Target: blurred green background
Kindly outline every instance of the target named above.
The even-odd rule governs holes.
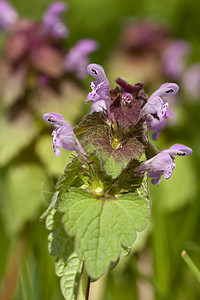
[[[150,186],[150,191],[152,202],[152,213],[149,227],[144,233],[140,234],[136,245],[132,254],[120,262],[116,269],[110,272],[98,282],[92,285],[91,300],[119,300],[123,299],[154,300],[200,300],[200,285],[187,266],[181,258],[181,250],[186,249],[196,264],[200,269],[200,186],[199,182],[200,176],[200,98],[194,102],[180,90],[181,98],[175,109],[177,120],[175,125],[164,130],[155,145],[160,150],[170,147],[173,143],[181,143],[193,148],[193,154],[189,157],[176,159],[176,168],[173,175],[168,182],[163,179],[159,187]],[[54,259],[48,255],[47,244],[47,232],[44,222],[39,222],[39,217],[46,208],[55,178],[62,172],[66,163],[69,159],[69,154],[63,152],[63,158],[55,158],[52,152],[51,138],[44,135],[37,141],[37,134],[32,134],[35,148],[31,157],[26,159],[26,131],[18,133],[25,138],[24,148],[12,155],[12,160],[6,161],[6,154],[2,154],[2,164],[0,173],[1,203],[0,225],[1,241],[0,269],[1,295],[2,300],[58,300],[63,299],[60,290],[59,281],[54,272]],[[99,42],[100,47],[92,56],[91,61],[100,64],[104,67],[112,86],[114,86],[114,76],[119,76],[123,68],[122,63],[116,75],[112,70],[112,57],[116,50],[116,46],[123,27],[128,21],[136,19],[151,19],[163,22],[171,29],[174,37],[184,39],[191,43],[192,49],[188,64],[200,61],[200,4],[198,0],[142,0],[138,1],[130,0],[103,0],[99,1],[83,0],[67,1],[69,9],[64,18],[66,24],[70,30],[70,35],[65,42],[67,47],[72,47],[80,38],[92,38]],[[33,0],[35,1],[17,0],[11,2],[21,17],[40,20],[50,1]],[[71,121],[73,125],[87,110],[81,105],[74,109],[75,103],[68,101],[67,108],[70,112]],[[4,122],[1,126],[1,142],[8,148],[8,154],[15,145]],[[82,82],[83,90],[77,96],[83,104],[89,89],[90,77]],[[148,87],[148,96],[155,86],[159,87],[160,82],[164,83],[162,78],[152,86]],[[137,70],[133,69],[133,79],[137,78]],[[64,109],[58,106],[57,113],[62,113]],[[5,112],[2,108],[0,112],[2,119]],[[138,80],[142,81],[142,74]]]

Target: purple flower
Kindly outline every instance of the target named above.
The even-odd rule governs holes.
[[[154,132],[152,136],[153,140],[157,140],[158,139],[160,135],[160,131],[164,129],[166,125],[166,119],[165,117],[159,118],[161,119],[155,118],[150,114],[146,117],[146,118],[148,129],[149,130],[154,131]]]
[[[196,100],[200,98],[200,63],[195,63],[197,64],[194,64],[186,70],[183,74],[182,80],[182,84],[184,89],[193,100]]]
[[[192,153],[192,149],[186,146],[180,144],[176,144],[171,147],[162,151],[158,154],[140,165],[134,169],[134,172],[139,172],[143,173],[147,171],[148,176],[152,178],[151,182],[153,183],[151,184],[159,184],[161,180],[161,175],[163,175],[165,179],[169,179],[171,176],[175,167],[175,164],[173,156],[186,156],[191,154]]]
[[[101,102],[101,106],[103,102],[102,101],[104,101],[104,107],[106,107],[106,110],[109,111],[109,107],[111,103],[109,88],[109,83],[104,71],[104,70],[100,65],[94,64],[89,64],[87,68],[88,73],[96,79],[96,80],[91,83],[92,92],[89,93],[87,98],[88,102],[94,102],[101,101]]]
[[[89,113],[96,112],[103,112],[107,110],[107,108],[105,104],[105,101],[103,100],[99,100],[95,102],[94,102],[91,107],[91,112]]]
[[[9,2],[5,1],[1,0],[3,1],[0,1],[0,31],[6,31],[10,29],[15,22],[17,20],[18,16],[17,12],[15,10]]]
[[[142,115],[153,114],[157,114],[157,117],[160,118],[164,117],[166,115],[166,111],[169,105],[167,100],[164,98],[173,95],[174,95],[178,92],[179,88],[177,84],[173,83],[167,83],[165,84],[164,84],[155,92],[151,95],[147,103],[143,108],[141,113]]]
[[[65,61],[65,67],[66,71],[71,72],[76,72],[78,77],[82,78],[86,77],[87,71],[87,65],[89,64],[89,60],[88,56],[98,48],[98,44],[95,40],[89,39],[84,39],[77,42],[77,43],[69,52],[66,56]]]
[[[47,113],[43,115],[44,120],[54,125],[56,127],[55,128],[52,133],[53,139],[53,148],[55,156],[59,156],[61,154],[61,150],[58,148],[63,148],[70,151],[76,151],[78,155],[79,154],[81,155],[85,155],[85,152],[76,136],[75,135],[72,128],[68,122],[64,120],[62,116],[56,113]]]
[[[127,107],[131,104],[133,100],[133,96],[129,93],[126,93],[122,95],[122,103],[123,107]]]
[[[66,3],[61,1],[59,2],[54,2],[51,4],[50,5],[44,15],[43,20],[43,24],[45,28],[48,33],[55,37],[62,38],[66,37],[69,35],[69,31],[68,29],[65,25],[62,20],[62,15],[67,9],[68,8]]]
[[[154,131],[153,135],[152,136],[153,140],[157,140],[158,139],[160,135],[160,131],[164,129],[166,125],[166,117],[171,118],[175,117],[174,116],[172,112],[168,109],[166,111],[166,116],[164,116],[158,119],[159,118],[152,117],[154,116],[150,114],[146,116],[147,126],[148,126],[148,130]]]
[[[185,68],[186,60],[187,57],[190,52],[191,48],[190,44],[184,40],[177,40],[173,42],[169,44],[169,45],[165,50],[163,54],[162,59],[164,70],[167,76],[173,79],[178,79],[179,77],[182,73]]]

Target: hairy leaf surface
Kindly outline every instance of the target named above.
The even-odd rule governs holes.
[[[73,128],[74,133],[77,135],[79,135],[86,132],[90,128],[105,124],[105,119],[103,118],[103,114],[98,112],[94,112],[91,114],[89,114],[84,117],[83,118],[80,123]]]
[[[117,198],[110,199],[100,198],[94,196],[83,190],[75,188],[70,188],[68,193],[62,195],[59,207],[60,211],[64,213],[63,221],[67,232],[72,236],[75,236],[75,245],[76,251],[80,259],[85,261],[85,266],[89,275],[95,279],[99,278],[108,268],[111,262],[116,261],[120,254],[121,246],[125,247],[129,247],[134,241],[136,237],[136,231],[142,231],[146,227],[149,214],[149,202],[147,196],[147,187],[145,187],[145,191],[140,191],[133,193],[125,194]],[[140,196],[140,193],[146,193],[146,195]],[[144,189],[143,185],[140,189]]]
[[[59,191],[66,191],[73,182],[78,176],[79,172],[80,174],[81,164],[81,158],[79,157],[74,157],[74,158],[71,163],[66,166],[64,173],[58,180],[56,185],[56,189]]]
[[[74,238],[68,236],[64,229],[61,221],[61,217],[62,217],[61,213],[53,209],[46,220],[46,225],[48,230],[52,230],[48,237],[49,241],[48,247],[49,249],[49,254],[53,256],[57,256],[55,264],[55,271],[57,276],[61,277],[60,283],[61,289],[63,295],[66,300],[76,300],[77,298],[78,289],[82,267],[82,263],[79,259],[74,249]]]
[[[82,139],[83,144],[86,150],[90,153],[96,152],[95,153],[101,160],[106,173],[114,178],[118,177],[123,170],[128,164],[132,160],[138,160],[141,156],[144,150],[142,144],[135,138],[129,138],[127,142],[123,142],[118,149],[114,149],[111,144],[107,131],[107,126],[103,125],[98,125],[100,126],[89,129],[84,135]]]

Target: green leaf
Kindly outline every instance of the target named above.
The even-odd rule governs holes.
[[[75,238],[76,251],[80,259],[84,261],[87,272],[94,279],[100,278],[108,268],[111,262],[116,261],[120,255],[121,245],[124,247],[129,247],[134,241],[136,237],[136,231],[142,231],[146,227],[149,214],[149,202],[147,196],[147,187],[146,190],[146,197],[142,197],[137,193],[129,193],[113,199],[97,198],[85,191],[77,188],[70,188],[68,193],[62,195],[59,207],[60,211],[64,213],[63,221],[67,232]],[[142,186],[140,190],[144,190]]]
[[[94,112],[91,114],[89,114],[83,117],[80,123],[73,128],[74,133],[77,135],[79,135],[86,132],[86,131],[92,127],[97,127],[95,126],[103,125],[105,124],[105,120],[103,118],[102,114],[98,112]]]
[[[114,195],[123,192],[135,192],[141,185],[144,180],[144,177],[134,173],[134,169],[137,165],[138,167],[139,162],[134,160],[130,162],[126,168],[114,182],[112,188],[109,193]]]
[[[81,170],[81,158],[79,157],[74,157],[74,158],[71,163],[68,164],[65,169],[64,173],[58,180],[56,184],[56,188],[58,191],[62,191],[62,192],[67,190],[75,180],[78,176]]]
[[[61,289],[63,295],[66,300],[76,300],[78,291],[79,283],[81,275],[82,263],[79,259],[74,249],[74,238],[70,237],[65,231],[61,222],[62,214],[54,209],[53,209],[46,219],[46,226],[48,230],[52,230],[48,237],[49,242],[48,246],[49,254],[53,256],[57,256],[55,263],[55,271],[57,276],[61,277],[60,283]]]
[[[47,217],[50,212],[53,208],[55,208],[58,198],[59,193],[57,190],[53,195],[51,199],[51,201],[48,208],[43,213],[40,217],[40,220],[42,220]]]
[[[106,173],[114,178],[118,177],[123,170],[128,164],[132,160],[138,160],[141,156],[144,151],[143,145],[134,137],[130,138],[125,142],[124,141],[118,149],[114,149],[111,144],[108,133],[108,127],[104,125],[99,125],[98,127],[94,127],[88,130],[84,135],[82,139],[83,144],[85,149],[90,153],[95,153],[101,160]]]

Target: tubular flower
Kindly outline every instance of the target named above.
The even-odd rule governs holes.
[[[148,130],[154,131],[153,135],[152,136],[153,140],[157,140],[158,139],[160,135],[160,131],[164,129],[166,125],[166,117],[170,118],[174,118],[174,114],[168,109],[166,111],[166,116],[161,117],[160,119],[153,117],[154,116],[150,114],[146,116],[146,120],[148,128]]]
[[[43,20],[43,24],[45,28],[48,33],[55,37],[62,38],[64,38],[68,36],[69,35],[69,31],[68,29],[62,21],[62,14],[67,11],[67,6],[65,2],[59,1],[61,2],[54,2],[51,4],[50,5],[44,15]]]
[[[174,83],[168,83],[164,84],[155,92],[151,95],[147,103],[143,108],[142,111],[142,115],[151,114],[155,114],[160,118],[166,115],[166,111],[169,106],[168,101],[164,98],[166,97],[177,94],[177,93],[179,89],[178,85]]]
[[[171,147],[162,151],[155,156],[140,165],[134,169],[134,172],[139,172],[143,173],[147,171],[148,176],[152,178],[151,182],[153,183],[151,184],[159,184],[161,180],[161,175],[163,175],[165,179],[169,179],[171,176],[175,167],[175,164],[173,156],[186,156],[191,154],[192,153],[192,149],[186,146],[180,144],[176,144]]]
[[[107,78],[103,69],[100,65],[94,64],[89,64],[87,68],[87,72],[97,80],[93,81],[92,80],[91,86],[92,90],[93,91],[88,94],[87,102],[94,102],[101,101],[101,105],[95,107],[96,110],[94,111],[102,111],[102,102],[103,100],[107,111],[109,110],[109,107],[111,103],[109,88],[109,83]]]
[[[3,1],[0,1],[0,31],[6,31],[10,29],[15,22],[17,20],[18,16],[17,12],[15,10],[9,2],[5,1],[1,0]]]
[[[43,115],[44,120],[54,125],[56,127],[55,128],[52,133],[53,139],[53,148],[55,156],[59,156],[61,154],[61,150],[58,148],[63,148],[70,151],[76,151],[78,155],[79,154],[81,155],[85,155],[85,152],[76,136],[75,135],[72,128],[68,122],[64,120],[62,116],[58,114],[54,113],[47,113]]]
[[[71,72],[76,72],[76,73],[79,78],[83,78],[86,77],[87,71],[87,66],[89,62],[89,60],[88,56],[98,48],[98,44],[95,40],[89,39],[85,39],[78,41],[76,44],[69,52],[66,56],[65,61],[65,65],[66,71]]]
[[[141,111],[141,116],[146,116],[145,118],[147,122],[148,129],[154,131],[153,135],[153,139],[156,140],[158,139],[160,135],[160,131],[164,129],[166,125],[166,117],[173,118],[174,116],[172,112],[168,109],[169,105],[168,102],[165,98],[169,96],[174,95],[178,92],[179,88],[178,84],[172,83],[166,83],[161,86],[158,90],[151,95],[148,101]]]

